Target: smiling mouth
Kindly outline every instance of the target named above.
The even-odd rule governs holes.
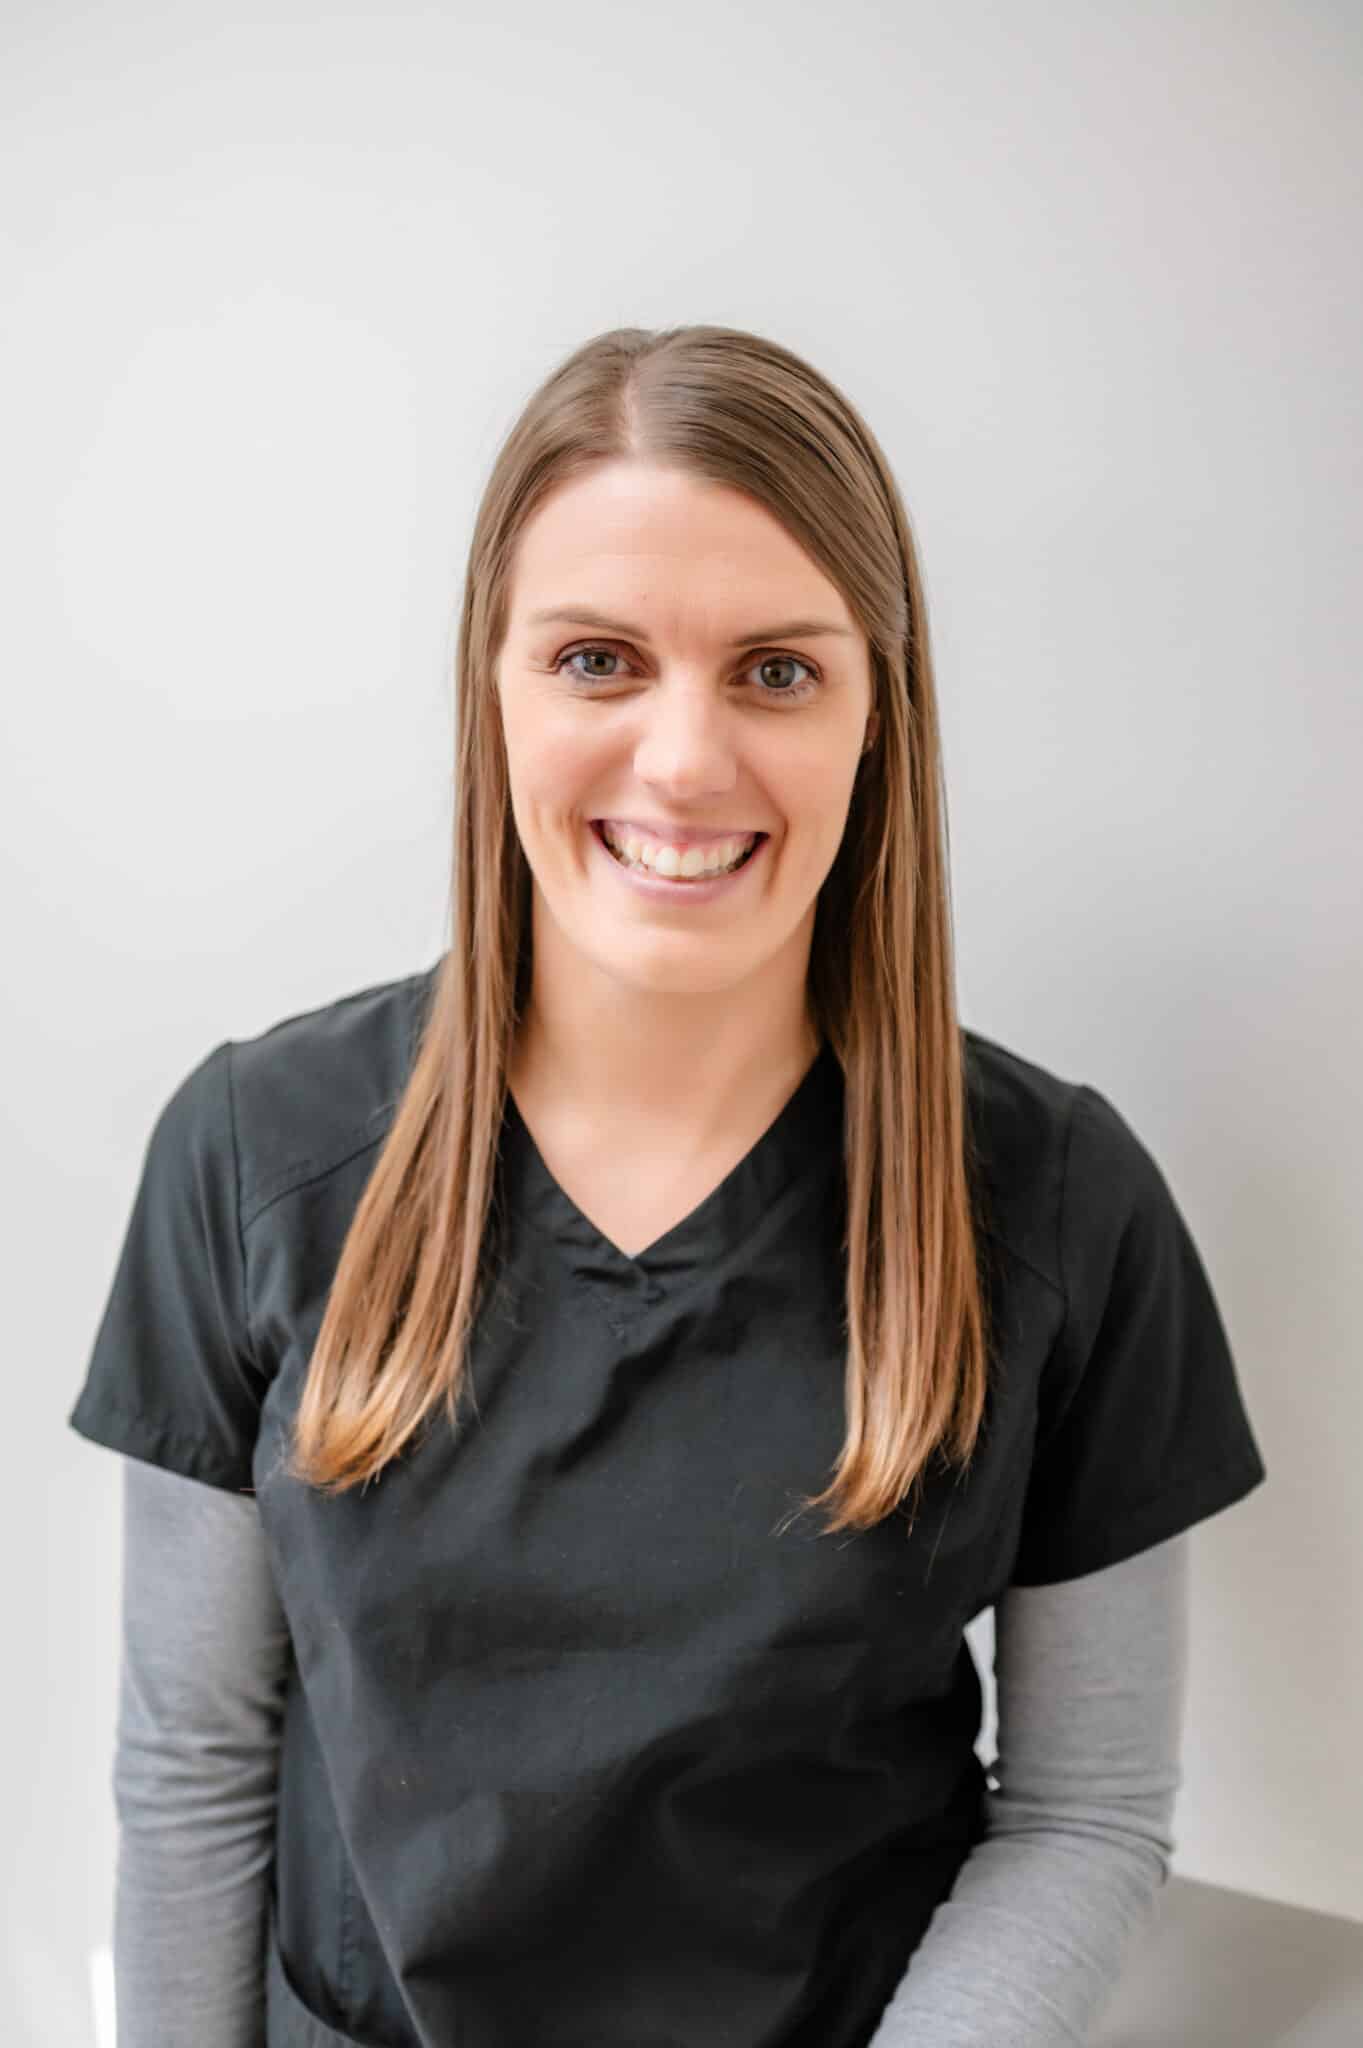
[[[770,835],[763,832],[756,833],[750,846],[730,865],[719,867],[702,867],[693,874],[675,873],[640,859],[632,860],[620,846],[612,844],[604,829],[602,819],[590,820],[590,829],[614,861],[625,869],[651,878],[673,882],[683,886],[688,883],[719,879],[739,872],[757,853]]]

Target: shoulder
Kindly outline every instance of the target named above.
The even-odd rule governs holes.
[[[1156,1164],[1135,1131],[1106,1095],[1087,1082],[1069,1078],[974,1030],[963,1029],[968,1127],[981,1225],[984,1231],[1063,1296],[1068,1291],[1067,1263],[1096,1208],[1116,1217],[1159,1202],[1165,1189]]]
[[[267,1203],[302,1181],[322,1176],[382,1138],[411,1069],[419,1026],[438,968],[428,967],[406,976],[368,986],[277,1020],[253,1036],[226,1041],[209,1059],[226,1057],[244,1224]]]

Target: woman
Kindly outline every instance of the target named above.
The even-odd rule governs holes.
[[[1156,1163],[1107,1099],[959,1026],[955,1009],[936,705],[919,568],[890,468],[854,407],[796,355],[750,333],[701,326],[600,335],[553,372],[508,436],[478,511],[460,632],[453,943],[436,965],[215,1047],[161,1111],[73,1427],[127,1454],[124,1655],[115,1785],[121,1829],[114,1937],[122,2045],[404,2048],[852,2048],[1083,2040],[1168,1872],[1183,1676],[1187,1528],[1248,1494],[1265,1476],[1206,1274]],[[996,1612],[999,1750],[990,1780],[977,1754],[982,1693],[963,1628],[988,1605]]]

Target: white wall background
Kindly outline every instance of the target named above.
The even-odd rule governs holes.
[[[430,961],[445,941],[454,612],[473,509],[495,447],[527,394],[563,352],[607,325],[716,320],[762,331],[809,355],[862,407],[894,462],[923,552],[943,707],[965,1021],[1111,1096],[1160,1158],[1213,1276],[1270,1476],[1265,1488],[1194,1533],[1194,1635],[1178,1871],[1362,1919],[1360,1379],[1356,1300],[1363,1205],[1359,879],[1360,88],[1363,16],[1344,5],[1049,1],[1028,6],[693,4],[310,9],[10,2],[0,25],[4,633],[5,1241],[8,1258],[7,1632],[1,2034],[19,2048],[91,2042],[88,1951],[110,1937],[119,1463],[65,1432],[156,1108],[211,1043]]]

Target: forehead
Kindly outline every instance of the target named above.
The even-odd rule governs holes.
[[[518,540],[511,581],[512,613],[522,616],[531,608],[582,601],[604,610],[614,605],[639,617],[645,609],[659,630],[701,610],[719,625],[741,611],[746,619],[759,596],[762,611],[814,611],[851,627],[854,623],[839,590],[768,509],[740,491],[668,469],[625,462],[608,464],[558,487],[528,520]]]

